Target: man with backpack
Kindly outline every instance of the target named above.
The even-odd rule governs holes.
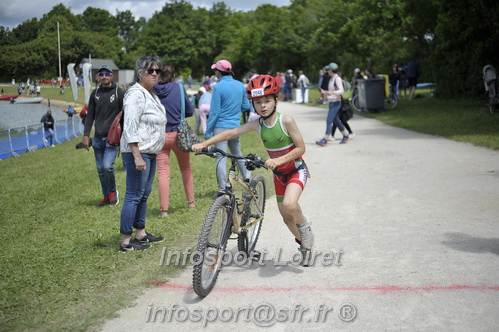
[[[117,205],[119,202],[118,192],[116,188],[114,169],[115,160],[119,150],[119,146],[110,145],[107,141],[108,132],[113,121],[122,109],[123,103],[124,91],[113,82],[113,78],[112,69],[106,65],[102,65],[98,71],[99,80],[101,84],[90,96],[82,141],[83,147],[89,150],[90,144],[89,136],[92,128],[95,123],[95,131],[91,146],[93,147],[97,169],[101,185],[102,193],[104,197],[99,204],[99,208],[106,205]]]

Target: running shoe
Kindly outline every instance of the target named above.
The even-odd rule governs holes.
[[[345,144],[351,139],[347,136],[344,136],[340,143],[341,144]]]
[[[109,205],[109,194],[105,196],[101,202],[100,202],[98,206],[101,207],[107,205]]]
[[[302,260],[301,265],[306,267],[311,265],[312,253],[312,249],[314,245],[314,235],[311,228],[311,223],[309,222],[307,216],[307,222],[301,225],[297,225],[300,233],[301,239],[300,247],[299,249],[302,255]]]
[[[159,243],[157,242],[162,242],[166,239],[163,237],[161,237],[155,236],[151,234],[146,232],[146,236],[145,237],[141,239],[136,239],[141,243],[154,243],[152,242]]]
[[[118,190],[114,190],[116,191],[110,191],[108,194],[108,204],[111,205],[117,205],[119,202],[119,195]]]
[[[327,145],[327,140],[324,138],[319,141],[316,141],[316,144],[321,145],[319,146],[326,147]]]
[[[138,241],[137,239],[133,238],[132,238],[127,246],[122,246],[124,245],[120,244],[120,252],[124,253],[128,251],[139,250],[147,250],[150,246],[151,245],[144,244]]]
[[[348,135],[349,139],[353,139],[355,137],[355,133],[351,132],[353,133],[351,133]]]

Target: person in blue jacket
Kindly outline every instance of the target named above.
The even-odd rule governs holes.
[[[241,113],[250,109],[249,101],[246,95],[246,91],[243,83],[233,78],[234,74],[231,63],[226,60],[220,60],[210,67],[215,71],[215,75],[218,79],[218,83],[214,85],[210,107],[210,113],[204,138],[207,139],[224,131],[239,127],[241,123]],[[224,193],[226,182],[226,159],[219,155],[216,159],[216,167],[219,195]],[[240,139],[237,137],[226,141],[218,143],[214,146],[226,152],[228,146],[232,154],[241,156],[240,143]],[[239,160],[238,165],[243,179],[249,179],[250,173],[244,165],[244,160]]]

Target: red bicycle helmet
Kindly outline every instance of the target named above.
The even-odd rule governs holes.
[[[267,95],[277,95],[279,91],[279,87],[274,77],[267,75],[259,75],[251,80],[248,85],[246,90],[248,99],[252,99],[260,97]]]

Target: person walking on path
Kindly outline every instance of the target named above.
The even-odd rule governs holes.
[[[97,89],[93,91],[89,99],[87,114],[85,119],[85,123],[82,142],[83,147],[89,150],[90,144],[89,136],[92,128],[95,124],[95,131],[91,146],[93,147],[96,164],[102,191],[104,197],[99,204],[100,207],[107,205],[117,205],[119,202],[119,194],[116,185],[114,169],[114,164],[119,150],[119,146],[112,146],[107,141],[108,133],[112,123],[123,107],[123,103],[124,91],[113,82],[113,73],[111,68],[106,65],[102,65],[98,71],[98,75],[101,85]]]
[[[201,86],[200,90],[202,94],[199,99],[199,114],[201,126],[203,133],[205,133],[207,128],[207,122],[208,116],[210,112],[211,103],[212,95],[211,89],[208,89],[208,90]]]
[[[270,157],[265,163],[274,173],[274,183],[278,207],[284,222],[300,245],[299,249],[302,254],[302,266],[309,266],[314,240],[311,223],[303,213],[298,201],[304,189],[308,177],[308,170],[302,157],[305,152],[305,143],[294,119],[290,116],[284,115],[276,111],[279,88],[275,79],[268,75],[260,75],[249,82],[247,89],[248,98],[252,100],[255,111],[262,117],[257,120],[249,122],[240,127],[225,131],[199,144],[193,145],[193,151],[200,152],[203,148],[219,142],[232,139],[253,131],[259,134]]]
[[[328,72],[327,67],[328,66],[324,67],[324,72],[322,80],[321,85],[318,86],[320,95],[321,95],[322,103],[324,106],[327,102],[327,96],[326,91],[328,90],[329,82],[331,78],[330,74],[329,76],[329,70]]]
[[[210,108],[210,114],[204,138],[208,139],[213,135],[217,135],[227,130],[239,127],[241,122],[241,112],[248,110],[250,106],[243,83],[234,79],[231,62],[225,60],[220,60],[210,67],[215,71],[215,75],[218,79],[218,83],[214,86],[213,91]],[[226,182],[226,159],[220,155],[216,159],[216,167],[219,195],[224,193]],[[234,137],[229,140],[217,142],[216,148],[226,151],[228,146],[232,154],[241,156],[240,143],[239,137]],[[250,177],[250,173],[244,165],[244,160],[239,160],[238,165],[244,180]]]
[[[360,68],[355,68],[354,71],[354,75],[353,75],[351,80],[352,92],[352,98],[353,98],[358,95],[358,82],[359,80],[363,80],[363,76],[362,76]]]
[[[147,200],[151,192],[156,170],[156,156],[162,149],[165,143],[165,127],[167,123],[166,111],[153,89],[158,82],[163,66],[162,60],[156,56],[143,56],[136,61],[135,83],[127,90],[124,100],[123,107],[124,116],[123,131],[120,143],[120,147],[126,172],[126,191],[120,219],[120,231],[121,235],[120,252],[125,252],[135,250],[144,250],[148,248],[150,243],[164,241],[164,237],[155,236],[145,231],[146,221]],[[134,227],[136,231],[135,239],[131,237]]]
[[[400,79],[400,75],[398,65],[393,63],[392,68],[392,72],[389,76],[390,90],[392,94],[393,98],[392,102],[396,100],[398,96],[398,88]]]
[[[419,60],[415,57],[408,63],[407,68],[407,76],[409,88],[409,100],[411,100],[414,98],[414,94],[417,86],[419,75],[420,77],[420,64]]]
[[[334,123],[342,133],[343,137],[340,144],[346,144],[349,140],[349,134],[339,117],[339,111],[341,107],[341,96],[344,92],[342,80],[338,73],[339,68],[337,64],[332,62],[326,68],[331,77],[328,84],[328,91],[322,90],[321,92],[326,94],[329,102],[329,109],[326,121],[326,131],[324,137],[315,143],[326,148],[328,140],[331,140],[332,127],[332,123]]]
[[[185,90],[182,84],[175,82],[175,70],[174,65],[168,62],[164,64],[162,71],[162,80],[154,86],[153,91],[159,98],[166,111],[166,116],[167,122],[165,128],[165,133],[164,137],[165,141],[164,146],[157,156],[158,180],[158,184],[160,207],[160,213],[158,218],[164,218],[168,216],[169,207],[170,185],[170,176],[171,172],[170,163],[170,155],[173,150],[177,160],[182,177],[185,192],[187,200],[187,205],[190,209],[195,207],[194,188],[194,183],[192,171],[190,163],[190,153],[181,151],[178,147],[178,126],[181,120],[181,89],[184,89],[183,97],[185,104],[185,117],[191,117],[194,112],[193,107]]]
[[[41,123],[43,124],[44,128],[45,135],[46,145],[47,146],[55,147],[54,142],[53,144],[54,134],[54,125],[55,121],[50,110],[48,110],[45,115],[43,115],[41,119]]]
[[[292,96],[293,80],[293,71],[290,69],[288,69],[284,77],[284,85],[285,101],[289,101],[291,102],[293,98]]]
[[[309,80],[302,71],[299,71],[299,76],[297,80],[297,82],[301,90],[302,100],[301,104],[305,103],[305,101],[306,89],[309,84]]]

